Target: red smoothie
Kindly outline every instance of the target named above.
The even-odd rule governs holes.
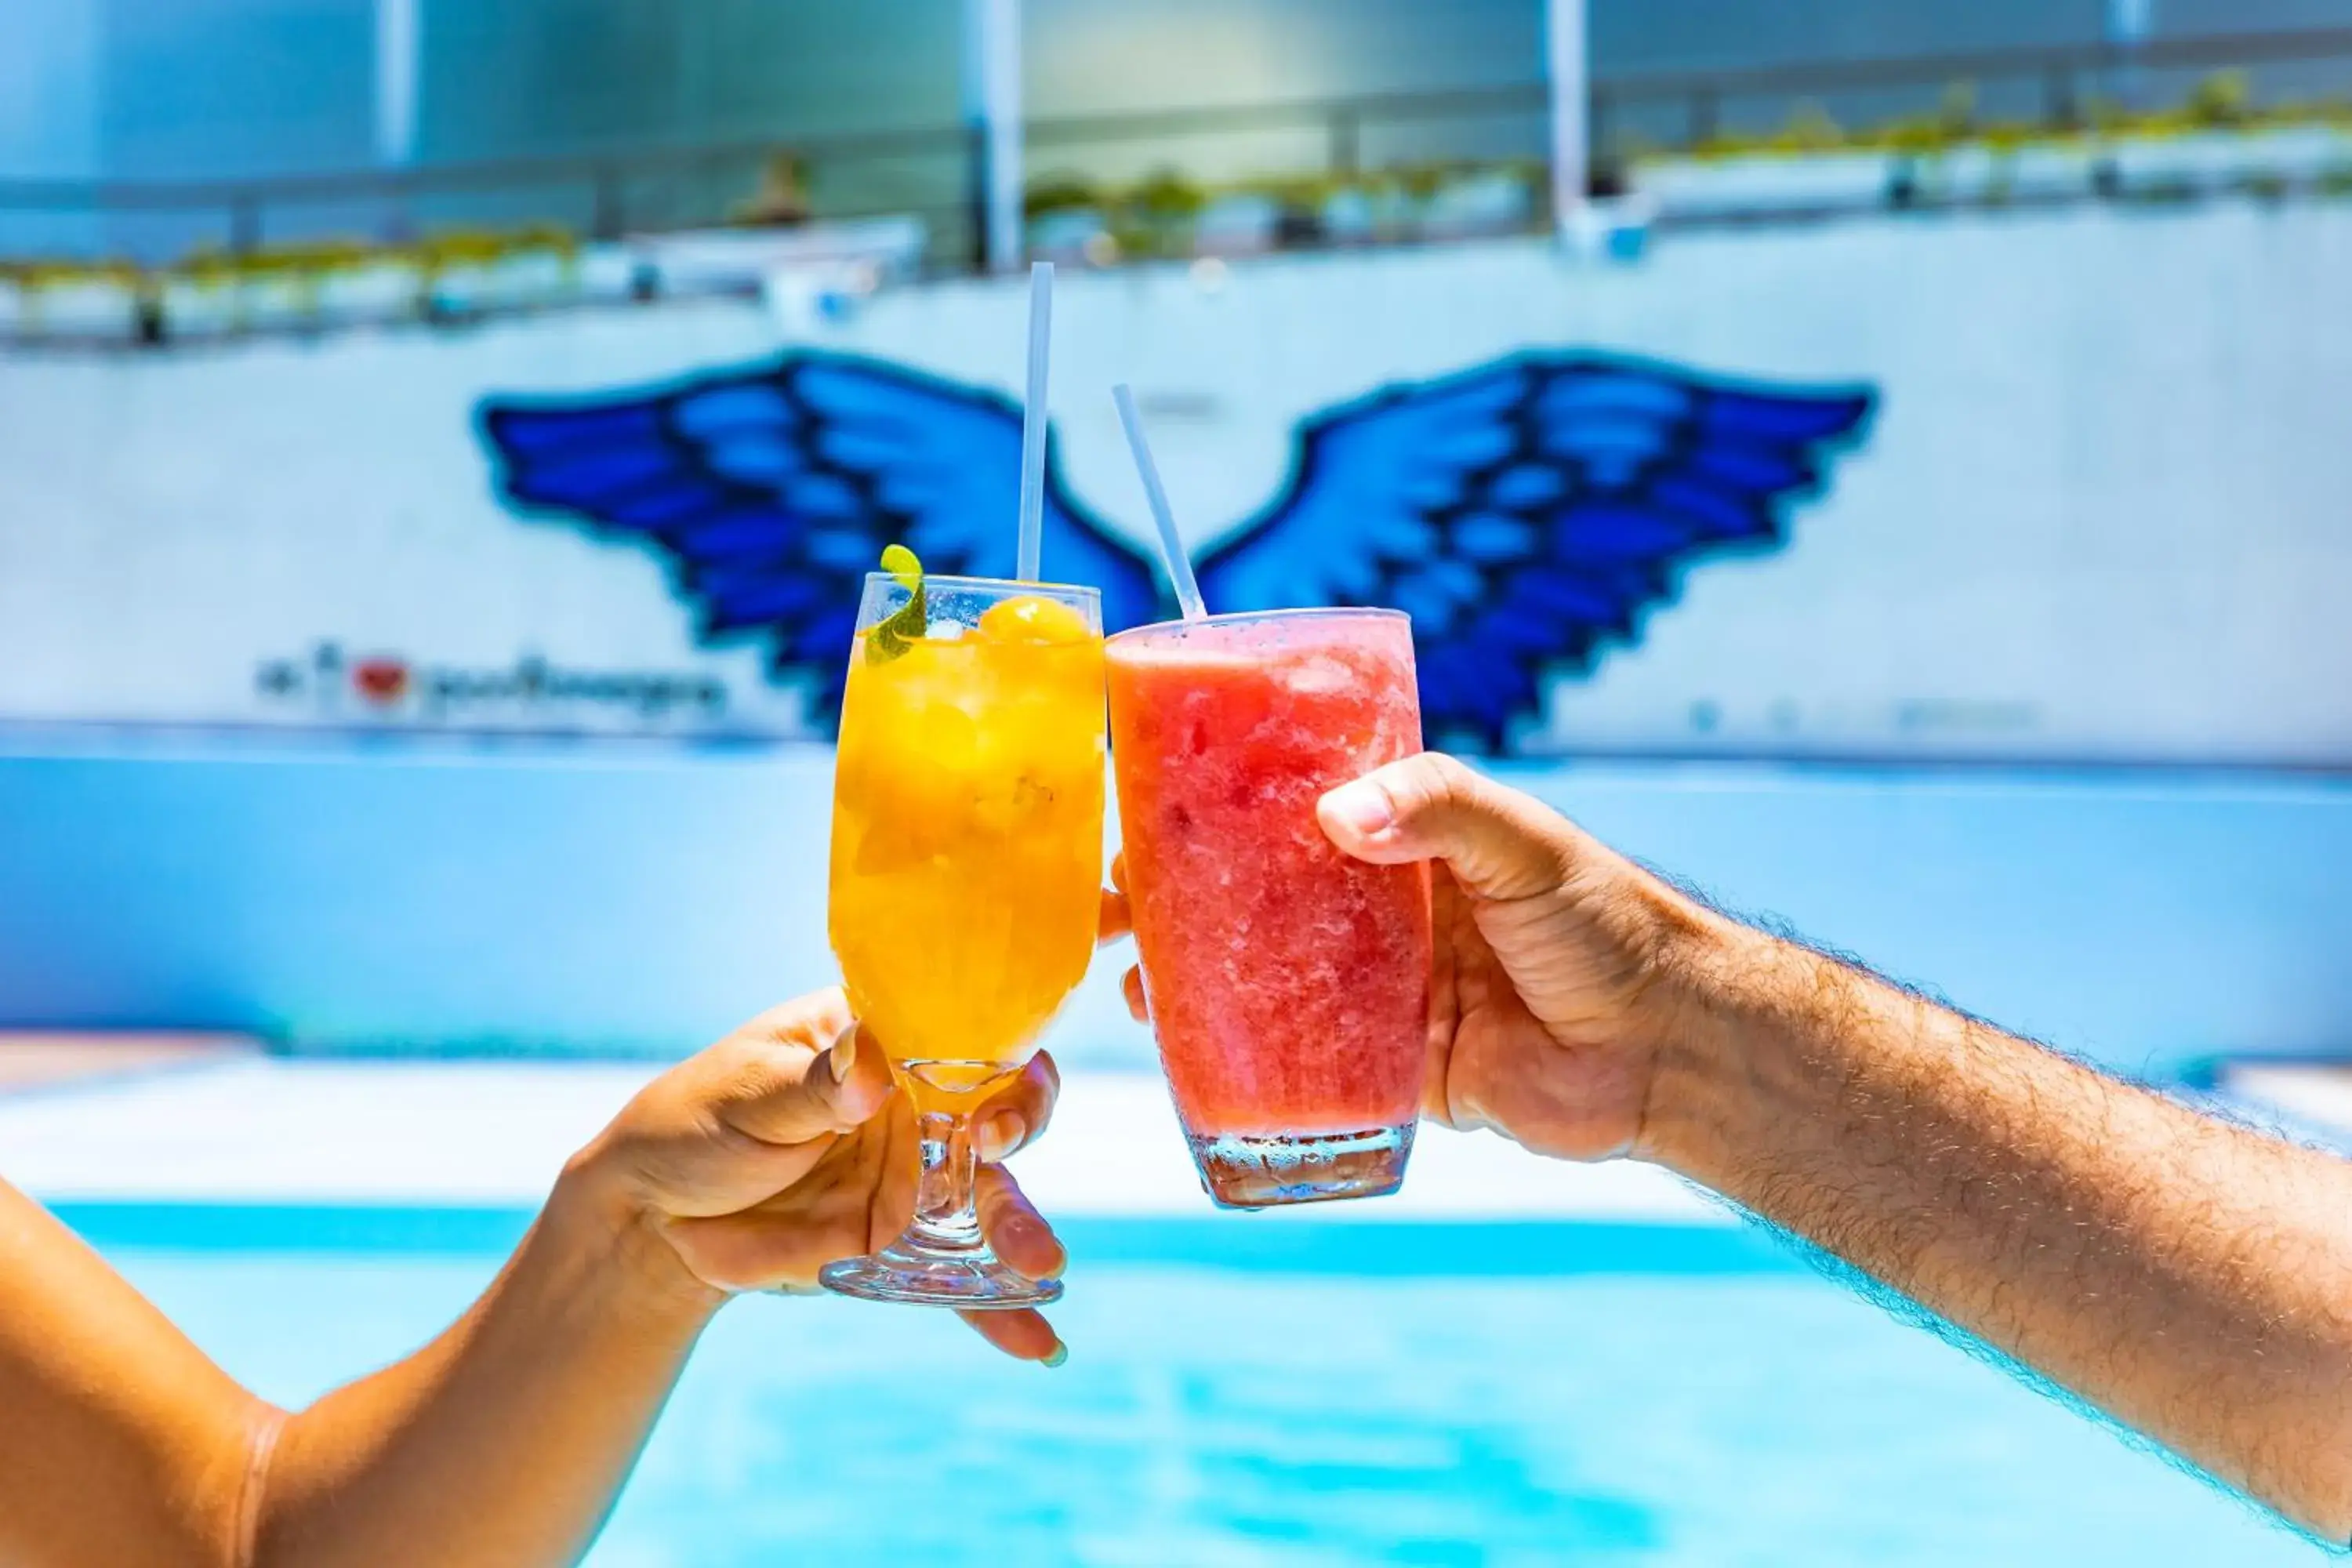
[[[1213,1197],[1244,1206],[1391,1191],[1401,1177],[1421,1096],[1431,938],[1427,871],[1420,867],[1371,868],[1341,856],[1322,834],[1314,808],[1324,791],[1422,748],[1410,621],[1393,611],[1278,612],[1138,628],[1107,644],[1112,743],[1127,876],[1150,1016],[1176,1104]]]

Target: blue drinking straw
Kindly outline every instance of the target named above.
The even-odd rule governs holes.
[[[1125,383],[1116,384],[1111,390],[1147,498],[1158,533],[1162,555],[1185,620],[1201,620],[1208,615],[1187,553],[1181,542],[1158,470],[1147,443],[1130,387]]]
[[[1047,396],[1048,353],[1054,268],[1049,261],[1032,264],[1027,365],[1019,500],[1018,580],[1033,583],[1040,579],[1044,467],[1048,423]]]

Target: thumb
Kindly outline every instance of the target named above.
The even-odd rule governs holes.
[[[1509,900],[1556,888],[1564,880],[1574,854],[1577,832],[1560,815],[1526,794],[1501,785],[1444,753],[1424,752],[1399,760],[1324,795],[1318,803],[1318,821],[1335,846],[1356,859],[1381,865],[1442,859],[1460,885],[1480,898]]]
[[[839,1030],[827,1050],[814,1053],[801,1045],[781,1045],[751,1054],[740,1063],[717,1107],[719,1119],[736,1131],[770,1145],[792,1145],[853,1130],[869,1119],[888,1098],[893,1086],[890,1069],[881,1052],[861,1038],[860,1026],[853,1020]]]

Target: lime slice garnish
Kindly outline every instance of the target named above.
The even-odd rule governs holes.
[[[880,565],[911,593],[908,601],[871,629],[867,642],[868,662],[882,665],[903,655],[913,641],[921,639],[927,633],[927,609],[920,562],[913,552],[895,542],[883,550]]]

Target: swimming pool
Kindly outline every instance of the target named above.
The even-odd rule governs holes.
[[[597,1568],[718,1568],[782,1562],[1147,1564],[1528,1563],[1754,1564],[2296,1564],[2326,1555],[2149,1456],[1816,1277],[1758,1234],[1725,1227],[1575,1221],[1389,1222],[1282,1216],[1074,1220],[1070,1297],[1055,1314],[1073,1355],[1058,1372],[1002,1363],[944,1315],[831,1300],[753,1299],[731,1306],[706,1339],[593,1556]],[[63,1211],[233,1373],[279,1402],[299,1402],[436,1332],[486,1281],[523,1221],[520,1211],[94,1204]]]

